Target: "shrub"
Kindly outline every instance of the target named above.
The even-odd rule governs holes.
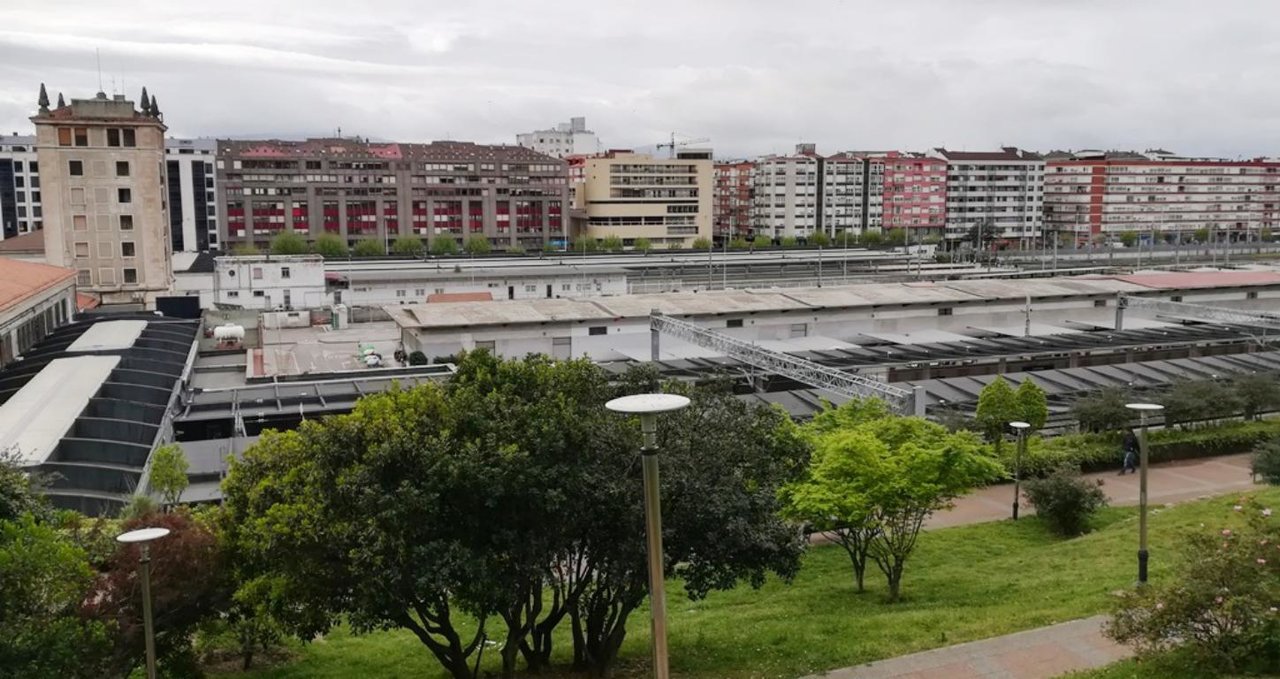
[[[271,253],[277,255],[292,255],[305,254],[307,251],[307,243],[305,238],[291,229],[289,229],[276,235],[270,242],[269,248]]]
[[[424,353],[420,351],[414,351],[409,354],[408,359],[410,365],[424,365],[428,364],[428,360]]]
[[[413,257],[421,256],[426,249],[421,239],[415,236],[400,236],[393,242],[391,250],[394,254]]]
[[[879,231],[868,231],[863,233],[861,239],[862,244],[867,247],[876,247],[882,245],[884,241],[884,235]]]
[[[508,255],[522,255],[526,253],[526,249],[522,246],[518,244],[512,245],[506,248],[505,251]]]
[[[619,236],[611,235],[604,238],[602,242],[602,249],[609,252],[619,252],[623,250],[623,241]]]
[[[1124,407],[1129,400],[1128,391],[1116,388],[1109,388],[1097,391],[1077,400],[1072,407],[1072,412],[1078,421],[1082,430],[1092,432],[1112,432],[1122,430],[1130,421],[1130,411]]]
[[[796,237],[792,236],[786,236],[781,239],[781,246],[787,248],[796,247],[798,242]]]
[[[1252,373],[1234,378],[1232,385],[1235,392],[1239,399],[1243,414],[1246,419],[1254,419],[1258,413],[1276,408],[1280,403],[1280,376],[1266,373]]]
[[[769,236],[761,234],[754,237],[752,241],[752,246],[755,248],[766,248],[772,246],[772,240]]]
[[[812,246],[823,247],[830,245],[830,239],[826,233],[818,231],[810,235],[808,239],[808,244]]]
[[[1275,549],[1280,540],[1280,527],[1266,510],[1250,499],[1242,499],[1222,525],[1188,535],[1178,549],[1172,577],[1124,596],[1105,632],[1118,642],[1134,645],[1141,655],[1163,654],[1177,648],[1209,676],[1247,671],[1275,671],[1280,668],[1280,586],[1280,556]]]
[[[1280,436],[1264,442],[1255,449],[1252,461],[1252,473],[1260,477],[1267,483],[1274,485],[1280,485]]]
[[[692,249],[699,250],[703,250],[710,249],[711,245],[712,245],[711,240],[705,237],[697,237],[692,244]]]
[[[741,237],[735,237],[728,244],[730,249],[737,250],[742,250],[750,248],[750,243],[745,239]]]
[[[488,254],[491,250],[491,245],[489,239],[479,234],[468,237],[464,245],[464,250],[470,254]]]
[[[643,237],[638,237],[633,242],[633,250],[646,253],[652,250],[652,243],[649,238]]]
[[[440,256],[456,254],[458,250],[458,245],[456,240],[450,236],[439,236],[431,241],[430,247],[430,251],[432,255]]]
[[[595,252],[599,249],[599,245],[594,238],[584,237],[580,237],[572,243],[571,250],[575,252]]]
[[[315,252],[325,258],[338,258],[348,256],[348,247],[341,237],[336,234],[330,233],[325,233],[320,235],[315,239],[313,247]]]
[[[380,256],[385,254],[385,246],[379,239],[373,238],[358,240],[352,250],[353,255],[359,257],[367,257]]]
[[[1090,519],[1095,512],[1108,504],[1100,479],[1092,482],[1082,478],[1078,469],[1064,467],[1041,479],[1032,479],[1025,484],[1025,492],[1028,502],[1036,508],[1037,515],[1043,519],[1054,532],[1066,537],[1078,536],[1088,531]]]
[[[237,256],[255,256],[261,254],[261,250],[252,243],[243,243],[235,245],[231,252]]]

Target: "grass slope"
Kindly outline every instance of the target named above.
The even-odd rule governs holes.
[[[1084,617],[1109,610],[1113,592],[1132,585],[1136,568],[1137,524],[1136,509],[1106,509],[1097,517],[1095,533],[1066,542],[1050,535],[1038,520],[1004,521],[934,531],[923,535],[904,579],[905,601],[892,605],[883,603],[884,585],[877,571],[868,574],[869,592],[856,595],[846,555],[837,547],[816,547],[806,557],[800,576],[790,585],[773,580],[757,591],[744,587],[691,602],[675,582],[669,588],[671,658],[674,676],[703,679],[787,678]],[[424,647],[407,632],[388,632],[355,637],[339,629],[325,639],[300,647],[295,663],[233,676],[258,679],[331,678],[357,676],[399,678],[443,676]],[[1215,523],[1228,514],[1237,496],[1155,509],[1150,521],[1153,581],[1163,577],[1169,562],[1169,549],[1181,530]],[[633,615],[618,677],[646,676],[649,613],[645,610]],[[1114,674],[1097,674],[1097,679],[1155,676],[1130,673],[1121,665]],[[1268,504],[1280,505],[1280,489],[1256,493]],[[496,651],[486,654],[484,667],[496,667]],[[567,633],[558,643],[561,659],[568,651]]]

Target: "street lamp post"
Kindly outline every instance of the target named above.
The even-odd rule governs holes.
[[[671,394],[641,394],[612,399],[605,407],[614,412],[640,415],[643,438],[643,446],[641,450],[643,467],[644,503],[647,543],[652,635],[653,676],[657,679],[669,679],[664,580],[664,567],[656,433],[658,413],[680,410],[691,403],[687,397]]]
[[[138,543],[140,548],[141,587],[142,591],[146,661],[146,679],[156,679],[156,665],[152,609],[150,587],[150,565],[149,542],[163,537],[169,534],[170,530],[166,528],[142,528],[119,535],[116,540],[125,544]]]
[[[1009,426],[1015,430],[1018,438],[1015,456],[1014,481],[1014,496],[1012,506],[1012,519],[1016,521],[1019,517],[1020,491],[1020,480],[1021,464],[1026,448],[1026,437],[1027,431],[1031,426],[1029,423],[1020,421],[1009,422]]]
[[[1139,412],[1140,424],[1138,439],[1140,457],[1139,468],[1139,540],[1138,563],[1138,581],[1140,585],[1145,585],[1148,578],[1148,561],[1149,555],[1147,545],[1148,466],[1147,419],[1149,413],[1162,410],[1164,406],[1151,403],[1129,403],[1126,408]]]

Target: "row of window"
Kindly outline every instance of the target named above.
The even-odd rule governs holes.
[[[81,287],[105,286],[121,284],[132,285],[139,283],[137,268],[123,268],[119,270],[121,275],[117,277],[117,270],[113,268],[96,268],[97,276],[94,275],[94,269],[77,269],[77,285]]]
[[[136,147],[136,130],[132,128],[107,128],[103,130],[95,128],[75,127],[58,127],[57,132],[59,146],[89,147],[92,135],[95,146],[120,147]]]

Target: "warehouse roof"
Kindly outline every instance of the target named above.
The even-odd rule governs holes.
[[[43,464],[120,361],[119,356],[80,356],[52,360],[14,394],[0,405],[0,450],[15,449],[23,466]]]

